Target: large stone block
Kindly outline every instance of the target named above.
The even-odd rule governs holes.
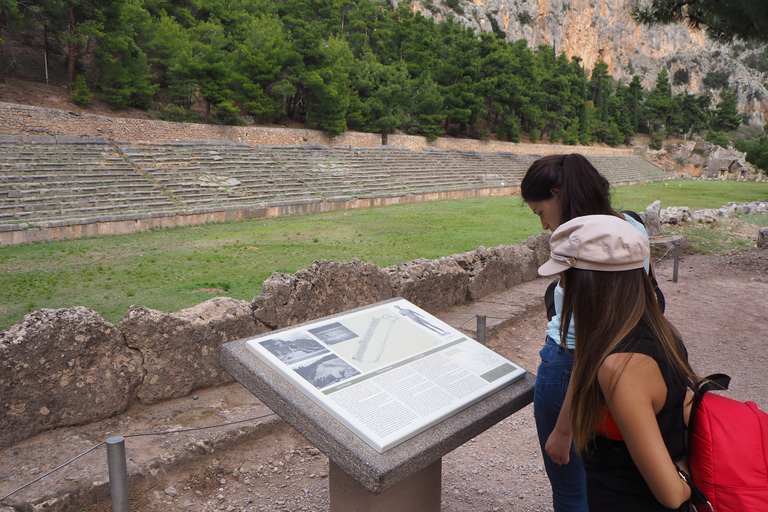
[[[447,257],[436,260],[419,259],[409,262],[385,268],[389,274],[395,296],[402,297],[430,313],[434,314],[444,310],[453,305],[462,303],[466,300],[469,281],[469,275],[453,258]]]
[[[757,247],[760,248],[764,248],[768,247],[768,227],[763,227],[758,230]]]
[[[395,297],[387,272],[374,265],[354,259],[348,263],[340,263],[329,261],[317,261],[308,268],[293,274],[275,273],[263,283],[261,295],[254,298],[251,304],[256,319],[273,329],[290,326]]]
[[[144,381],[138,392],[138,398],[142,403],[149,404],[187,395],[197,389],[228,384],[234,380],[218,364],[220,346],[226,342],[259,334],[270,330],[254,320],[248,302],[225,297],[218,297],[175,313],[165,313],[142,306],[131,306],[123,319],[123,329],[127,346],[140,350],[144,359]]]
[[[669,207],[663,210],[660,210],[660,220],[662,224],[667,224],[676,225],[681,224],[684,222],[690,222],[692,218],[691,210],[687,207]]]
[[[717,222],[721,215],[719,210],[715,209],[704,209],[695,211],[691,215],[691,220],[695,223],[700,223],[711,224]]]
[[[547,232],[543,232],[538,235],[530,236],[524,241],[523,245],[533,251],[534,262],[532,267],[525,268],[525,273],[523,277],[523,281],[528,281],[538,277],[538,268],[550,259],[551,253],[549,244],[551,233]]]
[[[142,376],[141,356],[138,351],[129,349],[119,328],[109,323],[92,310],[80,306],[69,309],[42,309],[25,316],[20,322],[0,332],[0,438],[0,446],[6,446],[53,428],[87,423],[125,411],[134,399]]]
[[[661,209],[661,202],[657,200],[647,207],[642,215],[645,227],[649,237],[656,237],[664,235],[662,230],[660,213]]]
[[[525,246],[513,245],[511,246],[501,246],[488,249],[481,247],[474,251],[456,255],[450,257],[469,275],[468,291],[469,298],[474,300],[494,293],[498,293],[529,279],[532,268],[535,276],[537,259],[535,251]]]

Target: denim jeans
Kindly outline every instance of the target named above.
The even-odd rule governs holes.
[[[565,465],[559,465],[553,462],[545,451],[546,442],[554,428],[565,397],[573,365],[573,354],[558,345],[551,337],[547,336],[546,344],[540,351],[541,361],[537,375],[534,393],[534,415],[545,467],[553,492],[553,504],[555,512],[587,512],[586,485],[586,477],[582,462],[572,444],[570,452],[570,462]]]

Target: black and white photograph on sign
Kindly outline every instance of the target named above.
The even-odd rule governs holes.
[[[326,344],[330,345],[334,345],[338,343],[358,337],[358,335],[337,321],[317,328],[309,329],[310,332]]]
[[[302,364],[293,367],[293,370],[319,390],[360,374],[358,370],[334,354],[329,354],[315,360]]]
[[[270,338],[259,343],[261,345],[286,365],[292,365],[308,359],[317,357],[323,354],[329,353],[329,350],[305,332],[301,331],[295,333],[286,333],[279,338]]]

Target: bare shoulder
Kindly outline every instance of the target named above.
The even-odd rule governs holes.
[[[650,401],[657,413],[663,404],[666,393],[666,386],[657,362],[648,355],[636,353],[616,353],[608,356],[601,366],[598,372],[598,380],[601,388],[606,397],[634,399],[635,400],[644,398]]]
[[[658,365],[654,359],[648,355],[637,353],[631,353],[618,353],[610,354],[603,362],[599,370],[598,377],[602,384],[603,379],[611,380],[627,372],[634,374],[638,372],[648,372],[654,369],[658,372]]]

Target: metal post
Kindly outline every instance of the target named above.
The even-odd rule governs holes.
[[[477,314],[477,341],[485,346],[486,344],[486,315],[482,314]]]
[[[673,282],[678,282],[679,254],[680,256],[680,246],[679,242],[674,242],[674,257],[673,278]]]
[[[106,439],[111,500],[112,506],[112,512],[129,512],[129,498],[127,468],[124,437],[120,436],[116,436]]]

